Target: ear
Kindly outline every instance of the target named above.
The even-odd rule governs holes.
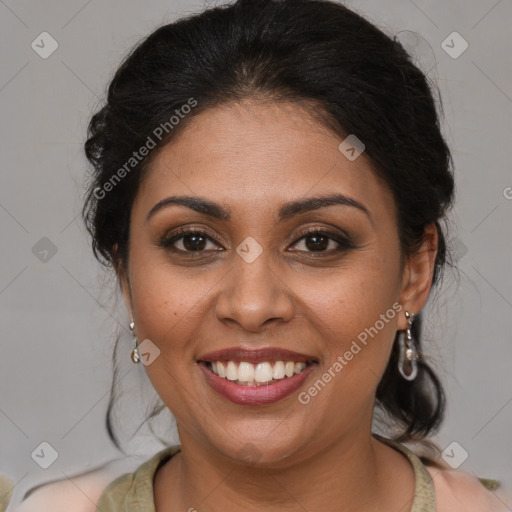
[[[130,317],[133,317],[132,299],[131,288],[128,274],[128,270],[125,266],[120,258],[117,254],[118,247],[115,243],[114,250],[114,270],[115,270],[120,289],[122,293],[124,301]]]
[[[421,311],[427,301],[432,284],[435,260],[438,248],[438,232],[434,222],[426,226],[424,234],[424,240],[418,250],[406,259],[402,276],[402,282],[401,293],[399,301],[403,307],[404,315],[400,315],[397,325],[397,329],[404,330],[407,326],[407,321],[405,317],[405,311],[416,314]]]

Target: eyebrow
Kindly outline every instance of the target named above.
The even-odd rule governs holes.
[[[297,215],[334,205],[340,205],[352,207],[361,210],[373,223],[371,215],[367,207],[355,199],[338,193],[331,195],[312,197],[289,202],[282,205],[278,214],[278,220],[283,221]],[[227,221],[231,220],[231,213],[229,209],[221,205],[204,198],[192,196],[170,196],[160,201],[152,207],[147,216],[146,222],[158,211],[171,205],[180,205],[186,207],[204,215],[217,219]]]

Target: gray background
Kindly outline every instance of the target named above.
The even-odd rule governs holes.
[[[0,204],[0,319],[2,341],[0,363],[0,471],[16,479],[15,502],[33,485],[80,472],[119,456],[108,440],[103,423],[111,377],[111,350],[115,329],[123,329],[124,417],[133,428],[145,410],[140,404],[153,398],[143,371],[128,360],[131,345],[124,305],[113,298],[112,284],[94,259],[79,215],[86,162],[82,150],[88,118],[104,96],[108,82],[121,59],[137,41],[160,25],[214,3],[194,1],[49,0],[45,2],[0,0],[0,37],[3,58],[0,67],[1,171]],[[449,273],[434,301],[429,301],[425,340],[446,387],[449,399],[447,420],[436,440],[443,448],[456,441],[455,457],[461,457],[462,448],[470,455],[460,467],[479,476],[501,479],[510,490],[512,479],[512,388],[511,384],[512,242],[512,182],[511,163],[512,76],[510,67],[512,4],[510,0],[449,1],[405,0],[354,0],[347,3],[387,32],[398,35],[441,89],[445,115],[443,130],[453,152],[456,167],[457,201],[450,227],[460,274]],[[161,448],[146,429],[126,446],[131,453],[146,457]],[[39,468],[30,454],[46,440],[60,455],[48,469]],[[30,45],[43,30],[50,33],[60,46],[45,60]],[[440,45],[455,30],[470,44],[458,58],[453,58]],[[461,48],[460,41],[447,41],[455,50]]]

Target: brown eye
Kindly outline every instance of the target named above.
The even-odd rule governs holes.
[[[354,246],[348,238],[341,235],[324,231],[312,230],[301,234],[300,238],[295,241],[292,247],[296,250],[317,253],[324,253],[331,254],[346,249],[353,248]],[[297,249],[295,248],[301,244],[306,249]]]
[[[216,245],[212,238],[202,231],[189,229],[183,229],[169,237],[165,237],[160,243],[160,246],[173,249],[179,252],[204,252],[207,250],[212,250],[212,248],[207,249],[208,243]]]

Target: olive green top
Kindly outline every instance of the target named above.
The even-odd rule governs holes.
[[[108,485],[103,492],[97,505],[96,512],[155,512],[153,489],[153,478],[158,468],[166,462],[181,449],[180,444],[162,449],[150,459],[137,468],[134,473],[128,473],[121,476]],[[419,458],[408,448],[391,440],[378,436],[378,439],[400,451],[409,459],[413,466],[415,479],[415,490],[414,497],[410,512],[436,512],[434,487],[429,473]]]
[[[2,512],[6,510],[13,492],[14,485],[14,481],[7,477],[0,474],[0,512]]]

